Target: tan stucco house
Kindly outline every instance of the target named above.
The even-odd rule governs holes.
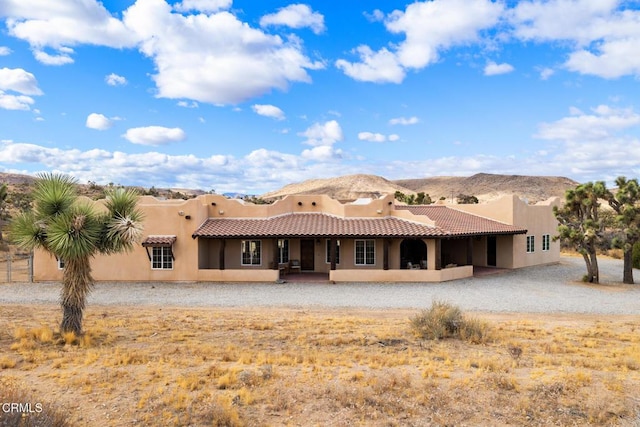
[[[256,205],[218,195],[203,195],[191,200],[159,200],[150,196],[141,197],[139,207],[145,214],[145,236],[142,243],[131,253],[97,257],[92,261],[93,275],[97,281],[153,281],[268,282],[283,279],[294,273],[316,272],[326,274],[328,280],[339,282],[383,281],[388,282],[439,282],[473,276],[474,266],[510,269],[559,262],[559,243],[551,241],[557,225],[551,208],[560,201],[553,199],[534,205],[528,205],[515,196],[503,198],[486,204],[409,206],[397,205],[392,195],[344,204],[325,195],[304,195],[288,196],[270,205]],[[55,259],[45,252],[37,250],[34,257],[34,281],[61,280],[64,260]]]

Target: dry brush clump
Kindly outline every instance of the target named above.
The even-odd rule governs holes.
[[[68,414],[64,408],[58,408],[51,404],[48,399],[44,399],[40,393],[36,394],[27,392],[25,387],[7,379],[0,380],[0,427],[66,427],[71,426],[68,420]]]
[[[468,342],[479,343],[486,342],[490,337],[490,329],[488,323],[476,318],[470,318],[464,315],[459,307],[453,305],[442,301],[434,301],[429,309],[425,309],[419,314],[411,318],[411,325],[415,335],[421,338],[433,340],[438,340],[448,338],[458,338]]]

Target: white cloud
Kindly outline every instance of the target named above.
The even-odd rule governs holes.
[[[405,70],[399,63],[395,54],[385,48],[382,49],[377,52],[373,52],[369,46],[362,45],[355,49],[359,57],[360,62],[350,62],[341,58],[335,62],[336,67],[343,71],[346,75],[356,80],[379,83],[400,83],[404,80],[405,74]]]
[[[279,108],[275,106],[271,105],[266,105],[256,104],[251,107],[255,113],[262,116],[273,118],[277,120],[284,120],[285,116],[284,112]]]
[[[341,159],[343,155],[342,149],[336,149],[331,146],[316,146],[310,149],[306,149],[300,154],[304,159],[322,162],[327,161]]]
[[[26,95],[41,95],[42,91],[39,89],[37,81],[34,75],[20,68],[12,69],[4,67],[0,69],[0,90],[9,90]]]
[[[113,121],[101,114],[97,113],[92,113],[87,116],[86,122],[86,127],[89,128],[103,131],[108,129],[113,126]]]
[[[565,64],[567,69],[584,74],[594,75],[605,78],[617,78],[627,75],[633,75],[640,76],[640,55],[638,55],[638,46],[640,46],[640,36],[630,39],[624,39],[609,41],[601,43],[594,53],[588,50],[584,49],[571,53]],[[640,18],[637,24],[640,25]]]
[[[126,85],[127,83],[127,79],[123,76],[118,75],[114,73],[112,73],[106,76],[105,77],[105,81],[108,85],[113,86],[119,86]]]
[[[541,80],[546,80],[552,76],[555,72],[552,68],[548,68],[546,67],[540,70],[540,76]]]
[[[303,143],[313,147],[302,151],[301,155],[303,159],[322,162],[339,159],[343,158],[343,151],[334,147],[336,143],[343,140],[343,135],[342,128],[336,120],[331,120],[323,124],[315,123],[303,132],[297,134],[307,138]]]
[[[382,22],[384,19],[384,14],[381,10],[377,9],[370,13],[366,12],[362,13],[368,21],[373,22]]]
[[[380,143],[388,141],[392,142],[397,141],[401,138],[396,134],[391,134],[387,136],[379,133],[365,132],[359,132],[358,135],[358,139],[363,141],[374,142]]]
[[[485,0],[435,0],[411,3],[404,12],[397,10],[387,16],[385,23],[387,29],[391,32],[397,34],[404,33],[406,38],[398,47],[397,55],[401,64],[408,68],[422,68],[437,60],[439,51],[453,46],[476,41],[480,30],[492,27],[498,22],[504,7],[502,3]]]
[[[43,95],[38,85],[37,81],[34,75],[20,68],[12,69],[4,67],[0,69],[0,108],[10,110],[19,110],[28,111],[35,102],[33,98],[26,95]],[[17,92],[19,95],[7,93],[7,91]]]
[[[292,82],[311,82],[307,70],[324,68],[323,62],[310,60],[304,53],[301,40],[293,35],[283,38],[252,27],[227,11],[219,10],[230,6],[230,0],[186,0],[176,5],[177,10],[205,11],[186,15],[178,13],[164,0],[138,0],[122,13],[122,20],[117,19],[97,0],[71,0],[62,2],[34,0],[4,0],[0,9],[0,16],[5,17],[9,34],[28,42],[38,60],[49,65],[60,65],[73,63],[73,46],[86,44],[119,48],[137,48],[154,62],[157,73],[152,76],[156,84],[158,98],[186,99],[215,104],[235,104],[277,89],[286,90]],[[317,18],[323,16],[313,12],[304,23],[318,29]]]
[[[403,117],[393,118],[389,120],[389,124],[392,125],[410,125],[417,124],[419,121],[418,117],[414,116],[408,118]]]
[[[385,142],[387,138],[386,137],[385,135],[378,133],[365,132],[361,132],[359,133],[358,134],[358,139],[361,140],[372,142]]]
[[[184,0],[181,2],[177,3],[173,6],[175,10],[183,12],[194,11],[199,11],[208,13],[228,9],[232,4],[232,0]]]
[[[573,49],[564,65],[567,69],[584,74],[590,74],[605,78],[615,78],[625,75],[640,75],[640,61],[637,54],[637,47],[640,43],[640,10],[634,9],[631,2],[621,2],[617,0],[552,0],[543,2],[537,0],[522,2],[509,11],[507,18],[513,26],[514,37],[527,41],[548,42],[560,41],[569,42]]]
[[[331,146],[336,143],[343,140],[343,133],[340,124],[335,120],[325,122],[325,124],[315,123],[303,132],[302,132],[297,135],[308,138],[304,143],[315,147],[322,146]]]
[[[186,136],[185,132],[179,128],[170,128],[159,126],[149,126],[145,127],[131,128],[127,130],[123,137],[129,141],[135,144],[156,146],[184,140]]]
[[[209,15],[199,14],[185,16],[171,12],[171,7],[161,0],[139,0],[123,14],[125,25],[134,31],[142,42],[140,46],[142,52],[154,61],[158,72],[152,76],[157,86],[157,97],[176,99],[188,99],[215,104],[235,104],[275,89],[286,90],[291,82],[311,82],[306,69],[317,69],[323,67],[321,63],[313,62],[303,54],[300,39],[292,37],[285,40],[278,36],[268,34],[241,21],[231,13],[224,11]]]
[[[563,118],[557,121],[550,123],[543,123],[539,125],[539,130],[536,136],[541,139],[558,140],[569,142],[581,143],[587,141],[601,141],[604,145],[600,148],[603,152],[609,150],[607,141],[616,136],[619,132],[632,127],[640,126],[640,115],[631,109],[612,108],[604,104],[592,109],[592,114],[586,114],[576,109],[570,109],[571,116]],[[606,150],[603,148],[607,146]]]
[[[484,76],[490,76],[510,73],[510,72],[514,71],[514,67],[508,63],[504,63],[498,64],[490,60],[484,68]]]
[[[35,58],[40,62],[46,65],[58,66],[63,65],[69,64],[74,62],[73,58],[69,55],[73,53],[73,50],[69,48],[60,48],[57,50],[57,54],[52,55],[40,49],[34,49],[33,53]]]
[[[135,46],[137,41],[132,33],[99,2],[91,0],[47,1],[29,0],[4,0],[0,10],[0,14],[7,18],[5,22],[10,35],[26,41],[31,45],[36,59],[46,64],[57,65],[73,62],[68,47],[80,44],[89,44],[107,46],[118,48]],[[46,47],[54,49],[57,53],[53,55],[47,53],[42,49]]]
[[[5,56],[9,55],[12,51],[9,47],[4,46],[0,46],[0,56]]]
[[[199,106],[199,104],[198,103],[194,101],[190,102],[186,101],[180,101],[176,104],[179,106],[185,108],[198,108]]]
[[[403,80],[408,69],[421,69],[439,60],[439,52],[454,46],[476,42],[479,38],[479,31],[492,27],[498,22],[504,7],[502,3],[488,0],[434,0],[410,3],[404,11],[396,10],[389,14],[384,21],[388,31],[394,34],[404,34],[405,38],[401,43],[382,48],[375,53],[369,46],[360,46],[355,51],[360,57],[358,62],[350,62],[343,59],[336,61],[336,66],[349,76],[357,80],[376,82],[386,82],[399,83]]]
[[[260,20],[260,26],[264,27],[272,25],[281,25],[297,29],[300,28],[308,27],[316,34],[320,34],[325,30],[324,19],[323,15],[312,10],[308,5],[302,4],[292,4],[279,9],[276,13],[263,16]]]
[[[34,99],[28,96],[22,95],[15,95],[7,94],[0,89],[0,108],[10,110],[30,110],[30,106],[35,103]]]

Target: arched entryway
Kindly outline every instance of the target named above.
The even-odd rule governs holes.
[[[401,242],[400,251],[400,258],[401,256],[400,264],[403,269],[407,268],[409,262],[413,266],[422,268],[426,268],[427,262],[427,247],[425,242],[420,239],[406,239]]]

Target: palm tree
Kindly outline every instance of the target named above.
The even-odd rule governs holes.
[[[68,176],[56,174],[42,174],[36,182],[33,194],[35,207],[33,211],[20,214],[11,222],[9,231],[12,240],[23,249],[32,250],[36,248],[43,249],[64,262],[61,298],[63,317],[60,328],[62,333],[72,332],[79,336],[82,334],[82,321],[87,296],[94,282],[91,273],[90,259],[97,254],[111,254],[129,251],[142,236],[142,213],[136,208],[137,196],[136,191],[117,188],[109,189],[103,209],[98,209],[93,203],[79,199],[76,192],[76,181]]]

